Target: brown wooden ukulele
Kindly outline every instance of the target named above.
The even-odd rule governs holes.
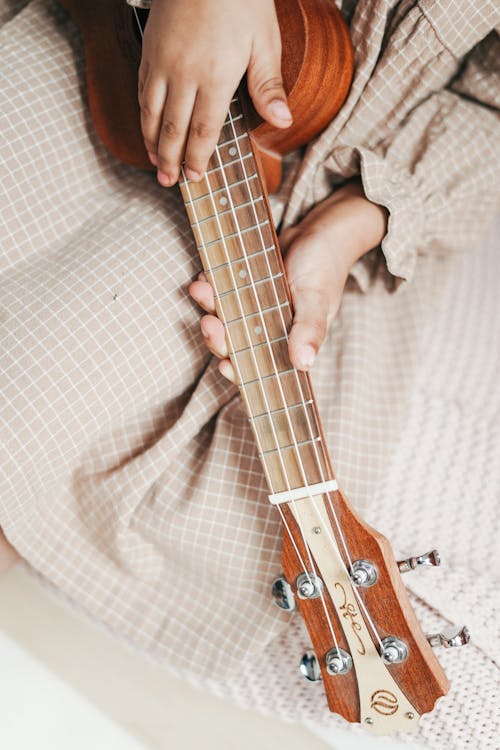
[[[437,551],[396,563],[388,540],[358,517],[340,491],[334,475],[308,375],[291,367],[287,338],[294,312],[265,188],[276,189],[280,181],[280,155],[305,144],[331,121],[347,96],[353,70],[353,54],[348,32],[334,3],[328,0],[276,0],[283,45],[283,75],[294,123],[284,132],[259,121],[243,104],[243,95],[235,95],[204,179],[197,184],[181,178],[180,186],[204,269],[213,288],[218,316],[224,324],[229,351],[269,488],[269,501],[276,506],[283,522],[283,577],[273,582],[273,595],[280,608],[301,610],[315,650],[302,655],[301,672],[310,680],[322,679],[330,709],[351,722],[359,722],[379,734],[414,728],[420,715],[432,710],[437,699],[448,691],[448,681],[431,647],[460,645],[469,641],[467,628],[432,636],[423,635],[400,575],[418,566],[440,564]],[[61,0],[79,22],[86,46],[88,99],[96,128],[105,145],[120,159],[137,167],[151,168],[142,141],[137,94],[137,75],[141,51],[141,30],[148,12],[130,7],[122,0]]]

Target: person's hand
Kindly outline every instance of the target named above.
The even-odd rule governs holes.
[[[289,128],[292,119],[288,107],[281,77],[281,39],[273,0],[154,0],[144,33],[142,56],[139,72],[139,101],[141,109],[141,125],[145,143],[151,161],[158,168],[158,179],[163,186],[171,186],[178,180],[181,164],[184,159],[186,176],[192,180],[201,179],[216,145],[233,96],[246,70],[250,96],[258,113],[274,127]]]
[[[344,286],[351,267],[359,258],[382,241],[387,229],[387,212],[385,208],[371,202],[365,197],[361,183],[355,180],[340,189],[327,199],[313,208],[297,226],[285,230],[280,237],[280,244],[285,255],[284,262],[295,310],[293,323],[289,336],[289,353],[292,365],[300,370],[309,370],[339,307]],[[209,314],[202,317],[201,327],[205,342],[210,351],[222,360],[218,368],[231,382],[237,382],[229,357],[222,323],[215,315],[213,290],[203,273],[188,287],[192,298]]]

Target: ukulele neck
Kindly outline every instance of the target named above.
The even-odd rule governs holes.
[[[323,437],[308,375],[293,368],[288,355],[288,337],[293,313],[290,295],[284,274],[282,259],[265,188],[239,99],[234,98],[216,149],[203,180],[197,184],[182,178],[180,184],[188,215],[205,272],[214,292],[217,313],[225,328],[229,353],[271,493],[277,494],[308,485],[317,485],[333,478],[325,452]]]

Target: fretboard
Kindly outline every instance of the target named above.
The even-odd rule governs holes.
[[[322,482],[332,478],[308,375],[293,368],[288,355],[288,335],[292,322],[292,308],[272,216],[240,103],[237,98],[232,101],[230,110],[204,179],[197,183],[183,179],[180,184],[187,211],[204,269],[214,291],[217,313],[224,325],[229,352],[271,493],[276,493]]]

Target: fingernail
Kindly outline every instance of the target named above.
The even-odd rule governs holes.
[[[219,372],[227,379],[234,383],[236,382],[236,377],[234,369],[231,363],[226,360],[222,360],[218,366]]]
[[[158,160],[157,155],[153,153],[148,151],[148,156],[151,162],[154,166],[157,166]]]
[[[188,167],[186,167],[184,171],[186,176],[189,180],[200,180],[202,176],[202,174]]]
[[[297,352],[297,358],[299,362],[302,367],[307,368],[311,367],[314,361],[316,353],[313,347],[309,345],[298,347]]]
[[[292,116],[288,107],[284,101],[280,100],[274,100],[270,103],[269,108],[271,112],[276,118],[285,122],[292,122]]]
[[[169,175],[165,173],[158,170],[157,174],[157,178],[161,185],[167,187],[168,187],[172,184],[172,180]]]

